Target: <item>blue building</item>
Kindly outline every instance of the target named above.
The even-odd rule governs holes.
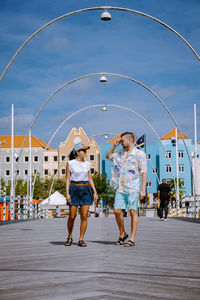
[[[176,177],[176,151],[175,128],[161,138],[161,143],[159,142],[154,145],[146,145],[147,163],[148,172],[147,183],[147,193],[154,194],[152,193],[157,193],[157,189],[159,184],[163,178],[172,179]],[[185,146],[182,140],[179,131],[178,134],[178,158],[179,178],[184,182],[185,194],[190,196],[192,193],[192,172],[189,159],[186,150]],[[111,145],[117,137],[116,137],[107,144],[101,146],[101,169],[103,174],[107,174],[108,181],[110,180],[112,175],[111,170],[112,166],[112,162],[111,162],[105,158],[106,152],[110,149]],[[192,154],[194,151],[194,145],[192,145],[192,140],[183,134],[188,150],[192,158]],[[198,152],[200,155],[200,143],[198,146]],[[166,154],[163,148],[165,148]],[[198,173],[200,170],[198,168]],[[198,178],[200,179],[200,175]],[[199,158],[198,163],[199,165]]]

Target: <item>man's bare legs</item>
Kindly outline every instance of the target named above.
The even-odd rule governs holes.
[[[134,242],[135,242],[135,238],[138,225],[138,214],[136,210],[132,209],[130,210],[131,222],[131,234],[129,240],[133,241]]]
[[[124,219],[122,213],[122,209],[115,209],[114,211],[116,220],[119,230],[120,234],[120,238],[124,238],[125,234],[124,221]]]
[[[74,221],[76,217],[77,213],[77,208],[79,207],[75,206],[70,206],[69,209],[69,216],[67,225],[68,229],[68,238],[72,238],[72,234],[74,223]]]
[[[82,205],[81,207],[80,216],[81,220],[80,229],[80,240],[83,240],[85,232],[87,228],[87,219],[89,208],[91,206],[87,205]]]

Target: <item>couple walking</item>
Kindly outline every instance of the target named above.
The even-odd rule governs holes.
[[[113,163],[113,169],[112,178],[109,184],[116,190],[114,206],[114,211],[119,231],[119,238],[116,245],[123,245],[127,247],[135,246],[135,239],[138,223],[138,216],[137,211],[139,198],[143,199],[146,195],[147,168],[146,163],[146,157],[145,153],[134,146],[134,134],[131,132],[126,132],[120,135],[120,139],[116,140],[106,155],[106,158],[111,160]],[[71,246],[73,240],[72,235],[73,227],[77,212],[78,205],[81,207],[80,214],[81,221],[80,230],[79,246],[84,247],[88,246],[83,240],[87,225],[87,215],[89,210],[89,206],[94,202],[96,203],[98,198],[97,193],[92,178],[89,162],[85,161],[86,155],[86,151],[90,148],[80,143],[76,144],[69,158],[66,169],[66,196],[69,207],[68,230],[68,236],[65,246]],[[125,244],[125,240],[129,237],[125,230],[122,210],[127,208],[129,209],[131,218],[131,233],[128,241]],[[116,147],[121,144],[123,148],[115,152]],[[140,186],[140,176],[142,176],[142,183]]]

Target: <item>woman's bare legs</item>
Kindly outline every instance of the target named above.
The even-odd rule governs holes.
[[[81,220],[80,229],[80,240],[83,240],[87,227],[87,218],[90,205],[82,205],[81,207],[80,216]]]
[[[70,206],[69,209],[69,216],[67,225],[68,229],[68,238],[72,238],[72,234],[74,223],[74,221],[76,217],[77,213],[77,208],[79,207],[75,206]]]

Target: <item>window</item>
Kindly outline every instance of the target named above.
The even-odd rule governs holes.
[[[6,156],[5,161],[7,163],[11,162],[10,161],[10,156]]]
[[[62,169],[62,173],[61,171],[62,175],[64,175],[66,174],[66,170],[64,169]]]
[[[37,172],[37,169],[34,169],[34,174],[38,173]]]
[[[170,165],[166,165],[166,173],[171,173],[171,166]]]
[[[178,156],[179,158],[183,158],[184,156],[184,151],[180,150],[179,152],[178,150]]]
[[[147,182],[147,187],[151,187],[151,182]]]
[[[152,172],[154,173],[158,173],[158,169],[157,168],[153,168]]]
[[[171,139],[172,146],[176,146],[176,140],[175,139]]]
[[[6,170],[5,173],[6,176],[10,176],[10,170]]]
[[[18,168],[16,171],[16,176],[19,176],[20,174],[20,172]]]
[[[47,162],[48,162],[48,156],[44,156],[44,161]]]
[[[94,170],[95,172],[94,168],[91,168],[91,174],[94,174]]]
[[[171,158],[171,151],[166,151],[166,158]]]
[[[61,160],[62,162],[66,161],[66,156],[65,155],[61,155]]]
[[[25,162],[28,162],[29,161],[29,157],[27,156],[25,156],[24,159]]]
[[[56,175],[58,171],[57,169],[54,169],[54,175]]]
[[[34,162],[38,162],[38,156],[34,156]]]
[[[149,159],[151,158],[151,155],[150,154],[146,154],[146,158]]]
[[[179,165],[179,172],[184,172],[184,165]]]
[[[28,175],[28,170],[26,168],[24,171],[24,175]]]
[[[54,156],[54,162],[57,162],[57,156]]]
[[[44,171],[44,175],[47,176],[48,174],[48,169],[45,169]]]
[[[94,155],[92,153],[90,156],[90,161],[94,161]]]

